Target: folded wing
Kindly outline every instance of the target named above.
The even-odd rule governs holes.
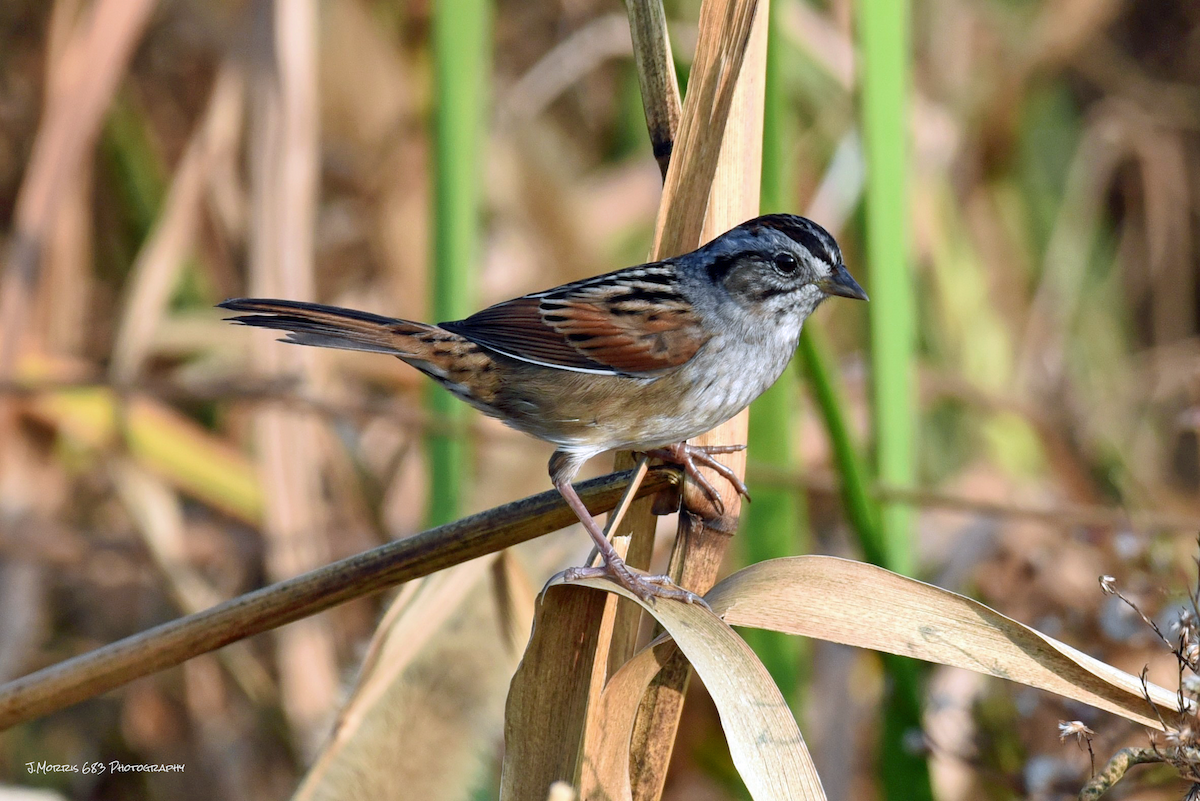
[[[627,269],[497,304],[461,321],[439,325],[495,352],[525,361],[572,371],[640,376],[656,376],[690,361],[711,336],[702,326],[690,303],[678,291],[674,271],[669,264],[651,264]]]

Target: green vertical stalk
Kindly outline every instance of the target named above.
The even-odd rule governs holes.
[[[823,332],[814,320],[806,322],[800,341],[799,353],[802,367],[826,430],[840,482],[843,507],[867,561],[882,566],[886,560],[886,551],[879,521],[879,511],[869,493],[869,481],[866,467],[853,440],[843,411],[847,406],[841,389],[829,365],[833,363]]]
[[[433,7],[432,32],[434,71],[433,152],[434,189],[432,311],[435,320],[461,319],[473,309],[472,273],[478,254],[480,187],[483,162],[483,140],[490,55],[491,9],[487,0],[436,0]],[[459,432],[433,434],[427,439],[432,490],[427,515],[430,526],[447,522],[459,516],[467,464],[466,441]],[[440,388],[434,387],[429,396],[429,407],[436,416],[453,421],[462,420],[466,410],[462,403]]]
[[[780,19],[788,0],[772,0],[769,8],[764,119],[761,206],[763,212],[789,211],[795,207],[788,179],[793,173],[787,162],[788,142],[792,139],[794,121],[789,111],[783,80],[786,39],[780,33]],[[752,563],[808,551],[806,510],[798,493],[784,488],[752,485],[753,503],[744,507],[742,545],[745,561]],[[749,454],[757,462],[788,470],[794,467],[792,448],[793,422],[797,404],[796,387],[793,381],[780,380],[752,404],[749,421]],[[745,630],[743,635],[756,652],[793,708],[797,709],[800,686],[802,639],[764,630]]]
[[[872,292],[870,328],[874,385],[873,414],[876,436],[878,478],[888,486],[910,487],[915,477],[914,433],[916,422],[914,383],[915,312],[908,252],[908,194],[907,190],[909,47],[909,3],[905,0],[860,0],[858,26],[862,60],[861,99],[867,175],[866,198],[866,241]],[[907,574],[912,573],[911,509],[890,502],[882,507],[882,522],[887,551],[888,568]]]
[[[873,414],[876,441],[878,478],[887,485],[904,487],[914,484],[916,414],[914,371],[916,317],[908,250],[908,194],[907,179],[910,60],[909,29],[910,6],[907,0],[859,0],[857,20],[861,59],[861,99],[866,168],[866,223],[867,257],[871,281],[870,333],[873,383]],[[890,658],[883,660],[889,679],[880,743],[879,774],[885,799],[933,799],[926,760],[910,746],[910,734],[921,731],[920,670],[911,660]],[[886,502],[879,516],[884,567],[910,575],[914,568],[910,508]]]

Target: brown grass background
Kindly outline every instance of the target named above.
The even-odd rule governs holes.
[[[0,679],[6,680],[326,561],[420,530],[428,492],[420,434],[440,423],[422,410],[423,378],[397,361],[367,354],[303,352],[221,322],[213,302],[260,291],[425,319],[431,227],[429,2],[331,0],[315,5],[315,31],[263,0],[7,1],[0,4],[0,240],[6,251],[0,365]],[[1126,669],[1173,687],[1175,663],[1124,608],[1099,593],[1095,577],[1110,573],[1164,623],[1195,575],[1200,491],[1197,199],[1200,195],[1200,7],[1186,0],[918,0],[914,4],[914,86],[911,221],[920,316],[921,489],[897,494],[917,506],[921,573]],[[661,182],[646,139],[622,6],[597,0],[497,3],[476,306],[640,261],[650,245]],[[86,799],[286,798],[319,749],[384,603],[376,599],[354,603],[0,734],[0,800],[18,785]],[[1057,720],[1085,719],[1101,756],[1145,736],[1101,713],[947,668],[929,672],[927,732],[939,798],[1067,798],[1088,774],[1087,755],[1057,740]],[[851,269],[871,291],[861,260],[852,2],[783,2],[789,108],[788,184],[801,210],[836,229]],[[436,686],[463,703],[390,724],[447,745],[405,767],[423,798],[492,797],[504,683],[488,593],[476,593],[473,610],[440,636],[405,688]],[[808,652],[800,720],[831,798],[873,798],[872,755],[881,678],[875,660],[841,647],[815,645]],[[546,489],[547,447],[473,415],[468,512]],[[797,381],[795,489],[806,499],[814,550],[854,556],[821,424]],[[693,691],[667,798],[739,798],[712,707]],[[867,443],[865,309],[831,302],[817,316],[832,336],[860,439]],[[518,554],[534,588],[556,567],[581,560],[585,538],[578,531],[532,543]],[[26,762],[73,763],[185,763],[184,774],[33,775]],[[677,58],[685,69],[694,48],[697,3],[667,3]],[[1124,797],[1179,798],[1182,785],[1169,782]],[[472,625],[486,627],[489,647],[470,648]],[[289,46],[271,51],[273,25]]]

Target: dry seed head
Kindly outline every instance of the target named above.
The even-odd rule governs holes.
[[[1194,613],[1190,610],[1186,609],[1182,609],[1178,618],[1172,625],[1172,630],[1177,633],[1181,641],[1188,642],[1196,639],[1198,622]]]
[[[1094,731],[1092,730],[1081,721],[1060,721],[1058,725],[1060,740],[1064,741],[1073,735],[1080,743],[1094,735]]]
[[[1193,725],[1189,724],[1177,729],[1168,730],[1165,734],[1165,740],[1168,745],[1172,747],[1184,749],[1194,749],[1198,744],[1196,728]]]
[[[1100,585],[1103,592],[1110,595],[1116,593],[1116,577],[1109,575],[1104,575],[1099,578]]]

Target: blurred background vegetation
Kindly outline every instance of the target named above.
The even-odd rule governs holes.
[[[286,348],[221,321],[213,303],[247,293],[307,298],[415,319],[455,318],[494,301],[644,260],[652,237],[661,179],[648,143],[623,6],[596,0],[468,2],[199,0],[8,0],[0,4],[0,239],[7,253],[0,354],[0,679],[6,680],[215,602],[446,519],[547,489],[548,447],[429,395],[423,377],[394,359]],[[894,509],[912,532],[911,569],[1123,668],[1173,686],[1176,664],[1095,580],[1112,573],[1155,614],[1192,582],[1200,513],[1200,342],[1197,338],[1200,170],[1200,6],[1189,0],[914,0],[909,35],[907,238],[915,319],[914,482],[904,487],[855,472],[878,448],[872,422],[893,409],[870,385],[888,330],[868,334],[870,307],[834,301],[817,313],[801,360],[752,413],[749,508],[734,556],[743,561],[806,551],[877,558],[862,531],[879,521],[843,512],[839,487]],[[349,605],[0,734],[0,783],[92,799],[287,798],[319,749],[384,604],[377,598]],[[864,151],[859,16],[874,6],[844,0],[773,0],[763,210],[804,213],[836,232],[851,270],[877,300],[881,279],[867,269]],[[1084,719],[1101,757],[1144,736],[1105,714],[950,668],[927,670],[922,724],[903,741],[930,761],[936,798],[1067,798],[1088,775],[1088,756],[1057,739],[1057,720]],[[441,639],[437,659],[405,679],[435,703],[401,725],[435,747],[392,764],[419,798],[493,797],[508,658],[494,658],[495,624],[464,613],[466,644]],[[796,709],[830,797],[868,799],[879,794],[876,746],[887,687],[878,659],[843,647],[760,637],[753,641]],[[740,798],[712,707],[694,688],[665,798]],[[582,534],[567,531],[518,551],[531,585],[584,556]],[[30,775],[25,763],[185,763],[184,775]],[[698,2],[666,2],[681,83],[694,50]],[[1179,798],[1180,783],[1148,780],[1137,798]]]

